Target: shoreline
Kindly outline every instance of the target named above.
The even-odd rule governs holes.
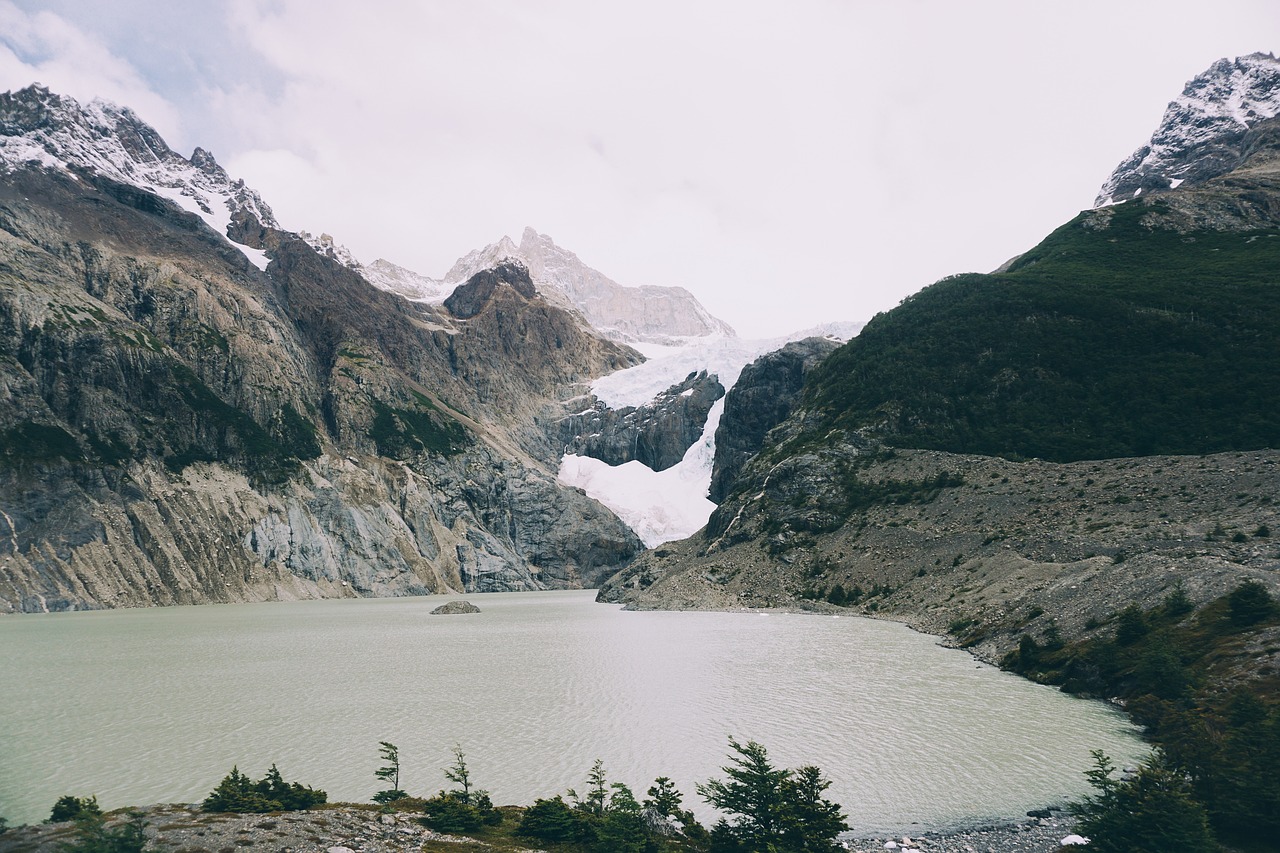
[[[377,805],[337,803],[313,810],[264,814],[207,813],[189,805],[171,804],[113,810],[108,819],[121,819],[130,810],[141,812],[147,821],[148,849],[215,851],[231,848],[265,848],[302,853],[328,853],[339,847],[343,853],[418,853],[427,841],[435,848],[457,846],[460,853],[489,845],[475,839],[432,832],[415,822],[416,812],[382,813]],[[884,853],[916,850],[922,853],[1052,853],[1060,849],[1060,841],[1074,832],[1075,820],[1068,813],[1055,811],[1048,817],[936,831],[921,827],[908,834],[859,833],[856,829],[838,836],[843,848],[853,853]],[[56,853],[69,841],[75,825],[67,823],[15,826],[0,834],[0,853]]]

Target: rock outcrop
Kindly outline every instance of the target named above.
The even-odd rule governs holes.
[[[431,611],[431,615],[447,615],[472,614],[481,612],[480,609],[470,602],[463,600],[453,600],[436,608]]]
[[[663,471],[679,463],[688,449],[702,436],[711,407],[726,393],[717,378],[702,371],[691,374],[644,406],[611,409],[596,400],[590,408],[563,418],[559,423],[559,434],[566,453],[598,459],[614,467],[635,459],[655,471]]]
[[[799,396],[807,373],[840,345],[836,342],[820,336],[787,343],[782,349],[763,355],[742,370],[737,382],[726,396],[725,407],[715,434],[716,451],[709,493],[712,502],[721,503],[733,488],[738,474],[744,466],[763,446],[766,434],[789,416]]]

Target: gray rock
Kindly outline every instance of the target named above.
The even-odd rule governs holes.
[[[790,414],[801,391],[807,373],[840,345],[818,336],[786,344],[782,349],[761,356],[743,369],[737,382],[726,397],[725,408],[715,435],[716,451],[709,495],[712,502],[721,503],[732,490],[743,466],[759,452],[769,431],[784,421]]]
[[[463,600],[453,600],[437,607],[431,611],[432,615],[468,614],[481,612],[479,608],[467,601]]]
[[[689,374],[681,383],[673,385],[645,406],[611,409],[598,402],[589,410],[563,418],[558,424],[559,438],[564,446],[564,452],[599,459],[614,467],[635,460],[656,471],[666,470],[680,462],[686,452],[702,435],[710,409],[726,393],[718,378],[704,371]]]

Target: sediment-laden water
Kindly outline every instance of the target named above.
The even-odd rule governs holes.
[[[721,773],[729,736],[761,741],[779,765],[818,764],[834,782],[828,794],[843,804],[857,829],[875,831],[1010,818],[1084,792],[1090,749],[1103,749],[1123,764],[1146,750],[1119,713],[998,671],[898,624],[859,618],[783,614],[627,612],[593,602],[592,591],[471,595],[481,614],[429,615],[441,597],[272,603],[17,616],[0,619],[0,811],[13,824],[43,820],[58,795],[97,795],[102,806],[200,800],[235,765],[256,779],[275,761],[286,778],[328,790],[331,800],[365,801],[384,785],[374,778],[380,740],[398,745],[403,765],[401,788],[424,796],[448,786],[443,774],[456,743],[465,751],[473,780],[499,803],[520,803],[585,786],[586,771],[600,757],[611,780],[627,782],[641,798],[656,775],[670,776],[705,817],[693,784]]]

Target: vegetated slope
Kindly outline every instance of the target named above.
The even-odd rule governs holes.
[[[1081,214],[1015,262],[1007,273],[962,275],[939,282],[871,321],[860,335],[817,367],[807,389],[808,408],[828,416],[831,425],[854,430],[870,426],[895,446],[1061,461],[1280,447],[1280,229],[1181,232],[1160,226],[1164,204],[1138,202]]]
[[[272,221],[257,196],[229,180],[206,152],[185,161],[127,110],[76,103],[34,87],[0,99],[0,493],[0,611],[347,595],[384,595],[588,585],[636,552],[640,542],[605,508],[554,481],[558,453],[537,421],[552,418],[579,383],[639,360],[638,354],[596,335],[581,319],[503,281],[463,318],[383,292]]]

